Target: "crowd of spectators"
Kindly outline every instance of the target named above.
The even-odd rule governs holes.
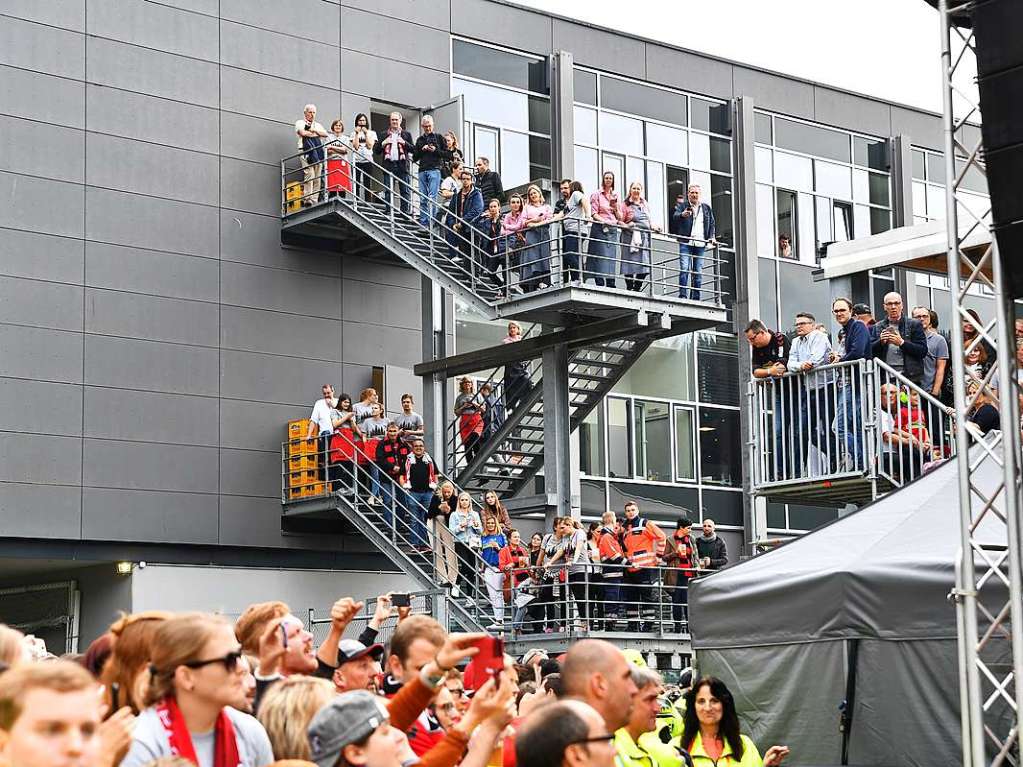
[[[364,200],[389,205],[393,194],[398,194],[400,212],[411,216],[414,196],[418,201],[418,224],[434,231],[445,241],[452,265],[478,281],[477,287],[501,296],[544,289],[556,282],[552,277],[552,246],[559,249],[562,282],[591,280],[597,286],[615,287],[620,276],[627,291],[642,291],[648,286],[653,267],[651,235],[660,232],[640,181],[633,181],[620,191],[613,173],[604,172],[599,189],[587,193],[580,180],[562,179],[552,207],[537,184],[528,185],[524,194],[507,195],[500,176],[487,156],[476,157],[474,167],[465,161],[454,133],[437,134],[432,115],[423,115],[417,139],[405,129],[400,111],[389,114],[387,131],[379,134],[371,129],[365,114],[356,115],[354,132],[346,135],[343,120],[336,118],[328,132],[316,119],[316,105],[308,104],[295,126],[303,172],[301,207],[309,207],[332,197],[359,194]],[[678,238],[678,288],[680,298],[701,299],[705,251],[717,245],[715,216],[710,205],[701,201],[701,187],[692,183],[676,200],[669,216],[668,232]]]
[[[506,655],[499,639],[485,634],[450,634],[433,618],[393,606],[391,594],[378,596],[372,616],[356,640],[344,635],[365,604],[344,596],[332,605],[329,632],[317,648],[308,627],[280,600],[251,604],[234,623],[214,614],[154,612],[123,616],[83,654],[57,658],[19,631],[0,624],[0,762],[11,767],[259,767],[273,764],[291,767],[485,767],[561,767],[677,767],[726,763],[758,767],[779,765],[789,753],[785,746],[772,746],[763,753],[740,729],[734,698],[722,681],[687,671],[671,686],[636,652],[593,639],[578,641],[556,658],[537,646],[518,659]],[[381,628],[396,619],[387,647],[377,641]]]
[[[885,374],[877,380],[879,463],[891,476],[908,481],[949,456],[953,437],[950,423],[940,424],[937,417],[954,414],[954,382],[949,339],[939,331],[939,317],[931,307],[916,306],[907,314],[901,295],[893,291],[884,296],[885,316],[877,322],[868,306],[838,297],[831,306],[839,330],[835,343],[814,316],[806,311],[795,314],[793,337],[771,329],[754,318],[744,330],[751,349],[753,379],[771,379],[774,384],[765,404],[774,410],[772,476],[781,479],[808,477],[865,469],[862,397],[873,396],[854,374],[839,372],[836,364],[876,358],[898,375]],[[999,427],[1000,386],[995,366],[996,352],[983,333],[984,323],[972,308],[961,324],[965,351],[962,363],[969,406],[967,429],[973,439]],[[1015,321],[1016,361],[1023,361],[1023,321]],[[817,472],[810,464],[810,447],[821,456]]]

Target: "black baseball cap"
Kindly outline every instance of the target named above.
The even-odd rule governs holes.
[[[853,311],[852,309],[854,315],[867,314],[872,314],[872,310],[867,304],[863,303],[858,303],[853,306]]]
[[[367,646],[357,640],[345,639],[340,642],[338,648],[338,666],[365,656],[370,655],[375,660],[380,662],[384,653],[384,649],[383,645],[378,643]]]

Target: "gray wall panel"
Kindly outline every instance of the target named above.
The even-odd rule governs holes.
[[[281,444],[286,438],[286,423],[291,420],[305,418],[310,415],[312,398],[309,405],[281,405],[239,400],[222,399],[220,410],[220,438],[222,447],[267,451],[279,453]],[[310,391],[310,397],[319,389],[314,386]],[[233,396],[233,392],[225,391],[225,394]]]
[[[280,502],[277,498],[259,498],[235,496],[220,496],[220,523],[219,540],[221,545],[248,546],[268,546],[286,548],[320,548],[329,546],[334,537],[322,537],[316,540],[303,536],[284,536],[281,531]]]
[[[93,188],[86,189],[88,202],[86,228],[88,239],[115,244],[169,251],[185,254],[215,256],[218,251],[218,213],[216,208]]]
[[[0,227],[5,227],[80,238],[83,234],[82,222],[85,197],[82,186],[74,184],[0,172]],[[54,211],[60,211],[60,215],[54,215]]]
[[[477,0],[451,0],[451,30],[453,34],[460,34],[548,56],[552,49],[551,45],[553,20],[549,17],[506,5]]]
[[[372,366],[347,363],[342,366],[342,390],[351,393],[353,397],[357,397],[359,392],[364,388],[373,385],[372,370]]]
[[[77,128],[84,127],[85,108],[84,83],[6,66],[0,66],[0,112],[35,119],[43,122]],[[47,94],[45,99],[38,98],[41,93]]]
[[[0,233],[0,273],[13,276],[78,284],[82,284],[84,272],[84,244],[82,240],[30,232],[5,230]]]
[[[214,349],[146,341],[86,335],[86,383],[93,385],[176,393],[216,396],[218,392],[218,351]]]
[[[5,18],[0,25],[0,63],[48,74],[78,79],[84,79],[85,38],[81,33],[69,31],[12,18]]]
[[[219,146],[219,117],[216,110],[198,106],[90,84],[85,91],[88,108],[88,129],[92,131],[202,152],[217,153]]]
[[[237,211],[221,211],[221,260],[287,269],[331,276],[341,276],[341,260],[337,253],[303,250],[282,247],[280,243],[280,219]]]
[[[0,433],[0,482],[20,482],[59,485],[78,485],[81,478],[81,438],[9,433]]]
[[[351,322],[344,322],[343,343],[345,361],[379,366],[385,364],[409,367],[411,362],[419,360],[422,356],[422,337],[418,330],[412,330]]]
[[[87,20],[87,32],[94,36],[113,39],[144,47],[211,61],[217,61],[218,43],[217,20],[205,15],[178,10],[159,3],[147,2],[143,0],[107,0],[99,2],[90,2]]]
[[[263,163],[277,165],[281,159],[297,152],[296,137],[293,123],[284,123],[226,112],[221,115],[221,155]],[[331,117],[324,117],[323,124],[328,128]]]
[[[85,246],[85,281],[88,286],[164,295],[175,298],[217,301],[219,296],[219,264],[216,259],[181,255],[106,244],[89,242]]]
[[[323,383],[339,381],[341,367],[338,363],[280,357],[270,355],[224,350],[221,355],[222,374],[221,383],[224,398],[296,405],[311,403],[310,396],[316,392]],[[279,427],[283,431],[285,424],[281,423]]]
[[[79,32],[85,31],[85,0],[46,0],[42,2],[38,0],[5,0],[2,8],[3,14],[21,19],[37,22]]]
[[[0,170],[77,183],[83,183],[85,164],[83,151],[85,136],[81,130],[55,126],[18,117],[1,116],[0,121]]]
[[[82,334],[78,333],[0,324],[0,348],[3,352],[0,356],[0,375],[46,381],[81,383],[83,373],[83,347]],[[46,354],[40,354],[40,349],[46,349]]]
[[[212,63],[99,38],[88,38],[88,82],[215,108],[219,101],[218,66]]]
[[[221,24],[221,64],[305,83],[313,83],[324,87],[336,89],[340,87],[340,55],[336,40],[333,45],[322,44],[308,39],[298,40],[291,36],[230,22],[225,20]]]
[[[195,152],[93,133],[89,133],[87,140],[88,163],[87,168],[87,183],[93,186],[215,206],[218,201],[218,158],[214,155]]]
[[[67,436],[82,436],[82,387],[78,385],[52,383],[6,378],[0,378],[0,431],[52,434]]]
[[[0,277],[0,322],[61,330],[82,331],[82,288],[79,286],[9,277]]]
[[[112,488],[177,491],[199,493],[216,493],[218,485],[218,458],[216,448],[90,439],[84,439],[83,459],[84,486]]]
[[[343,319],[356,321],[375,320],[393,327],[416,329],[421,328],[421,296],[418,291],[380,285],[370,289],[370,284],[346,279],[344,283]]]
[[[733,66],[733,90],[735,96],[748,95],[753,97],[757,107],[780,112],[809,119],[814,119],[814,88],[812,84],[796,81],[772,74],[739,66]]]
[[[217,496],[174,492],[152,492],[128,490],[86,488],[83,492],[82,521],[83,537],[87,539],[121,541],[158,541],[172,543],[215,544],[217,540],[218,521]]]
[[[197,13],[201,13],[213,16],[217,16],[220,0],[161,0],[162,4],[185,10],[193,11]]]
[[[73,487],[33,484],[4,483],[0,484],[0,528],[8,537],[76,539],[80,538],[81,518],[81,489]]]
[[[221,344],[222,348],[341,362],[341,325],[340,321],[246,308],[223,306],[220,314]]]
[[[445,100],[450,97],[450,81],[448,73],[381,58],[349,50],[343,50],[342,55],[343,84],[346,91],[362,93],[375,99],[408,105],[425,106]]]
[[[317,105],[318,117],[337,114],[340,106],[339,91],[311,85],[299,86],[294,82],[224,66],[221,70],[222,109],[288,123],[293,126],[296,120],[301,119],[303,105],[311,102]],[[294,152],[298,152],[297,145]]]
[[[818,122],[887,138],[891,134],[891,106],[882,102],[822,87],[814,86],[815,118]]]
[[[381,51],[391,51],[389,58],[439,70],[448,70],[450,62],[450,36],[448,32],[405,21],[402,17],[394,17],[378,13],[375,5],[366,10],[354,8],[347,9],[344,16],[343,38],[342,43],[344,48],[378,56]]]
[[[892,135],[908,134],[913,144],[943,152],[944,137],[941,117],[912,109],[896,106],[891,106],[891,127]]]
[[[732,65],[726,62],[648,42],[645,47],[646,53],[646,78],[652,82],[677,87],[688,91],[727,99],[732,97]]]
[[[341,319],[340,280],[323,276],[223,262],[221,273],[222,287],[222,303],[231,305],[272,310],[335,319]]]
[[[88,437],[108,439],[210,446],[216,446],[219,432],[218,419],[218,402],[215,398],[165,394],[129,390],[86,387],[84,397],[85,409],[84,434]]]
[[[433,2],[425,3],[418,0],[379,0],[368,6],[370,10],[385,16],[403,19],[413,23],[447,31],[450,26],[450,19],[454,16],[457,22],[461,15],[453,12],[459,8],[457,1],[452,8],[451,0],[433,0]],[[350,9],[366,9],[367,4],[358,0],[342,0],[344,18],[346,21]],[[342,44],[348,47],[350,29],[342,24]],[[498,30],[492,28],[485,30],[488,35],[495,34]]]
[[[218,342],[219,311],[216,304],[88,288],[85,299],[85,330],[90,333],[216,347]]]
[[[646,66],[645,43],[638,40],[617,35],[609,31],[605,31],[558,19],[553,20],[553,49],[571,51],[576,63],[588,65],[638,78],[644,78]]]
[[[252,162],[227,158],[220,158],[220,203],[223,208],[232,209],[274,217],[274,221],[278,223],[281,212],[281,181],[280,166]]]
[[[345,279],[359,280],[376,284],[383,284],[406,288],[418,291],[421,285],[421,274],[413,268],[400,264],[390,264],[375,260],[352,257],[343,257],[343,275]]]
[[[281,490],[282,461],[280,452],[262,452],[251,450],[222,450],[220,452],[220,481],[221,493],[227,495],[257,496],[275,498],[279,499]]]
[[[316,0],[290,0],[285,4],[275,0],[221,0],[220,13],[223,18],[303,38],[337,46],[339,39],[340,14],[338,7]]]

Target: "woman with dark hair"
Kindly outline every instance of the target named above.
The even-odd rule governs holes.
[[[595,285],[602,286],[615,287],[616,256],[618,237],[618,226],[623,218],[622,207],[615,186],[615,178],[612,172],[604,171],[601,188],[590,195],[590,205],[592,225],[585,271],[583,277],[592,276]]]
[[[774,767],[782,762],[789,752],[786,746],[771,746],[762,759],[757,748],[751,739],[740,733],[739,721],[733,697],[724,682],[715,677],[707,676],[699,679],[685,696],[686,706],[680,746],[691,755],[694,767],[705,767],[709,765],[736,765],[740,767]]]
[[[494,517],[501,532],[508,536],[512,527],[510,515],[494,490],[486,490],[482,497],[482,509],[481,514],[485,524],[487,518]]]
[[[371,180],[380,177],[375,171],[375,166],[373,162],[373,150],[377,140],[377,133],[370,128],[369,119],[366,114],[360,113],[355,116],[354,123],[354,130],[350,138],[350,142],[353,149],[352,154],[355,170],[356,194],[361,189],[364,198],[368,203],[375,200],[376,186]]]
[[[350,395],[343,392],[338,399],[337,406],[332,415],[334,432],[330,439],[329,462],[329,475],[332,493],[342,489],[342,483],[347,491],[354,491],[354,467],[357,459],[356,444],[363,439]]]

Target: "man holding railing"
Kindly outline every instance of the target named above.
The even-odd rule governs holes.
[[[795,322],[797,337],[792,344],[787,368],[789,372],[805,374],[789,380],[793,403],[799,403],[800,415],[797,430],[796,450],[797,466],[801,466],[807,454],[804,438],[824,456],[823,473],[834,473],[837,453],[830,427],[835,408],[828,398],[830,390],[828,377],[824,374],[812,372],[814,368],[827,364],[831,358],[831,349],[827,336],[816,328],[816,319],[812,314],[804,312],[796,315]],[[828,436],[822,438],[822,432]]]
[[[862,393],[862,383],[854,368],[848,368],[839,373],[838,388],[838,415],[836,427],[838,441],[847,448],[846,468],[850,470],[861,470],[865,468],[861,447],[862,420],[860,416]],[[830,362],[843,363],[872,358],[872,348],[869,330],[865,324],[853,316],[853,305],[848,298],[841,297],[834,300],[832,309],[835,320],[841,327],[838,336],[839,348],[832,352]]]
[[[790,351],[790,340],[784,333],[772,331],[758,319],[752,319],[744,331],[751,348],[752,375],[754,379],[772,379],[785,375]],[[783,406],[783,381],[774,381],[772,385],[773,432],[774,438],[773,474],[775,479],[782,479],[788,475],[787,460],[788,456],[785,450],[784,416],[787,411]]]

